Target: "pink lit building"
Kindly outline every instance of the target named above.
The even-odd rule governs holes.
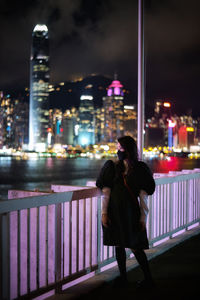
[[[104,128],[103,141],[106,142],[115,142],[117,138],[118,137],[122,136],[124,133],[124,117],[123,102],[124,98],[123,89],[123,85],[115,78],[114,80],[108,88],[107,95],[106,97],[103,97],[104,117]]]

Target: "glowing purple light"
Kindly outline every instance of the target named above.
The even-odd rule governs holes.
[[[124,87],[123,86],[120,82],[121,81],[115,80],[113,81],[112,82],[110,86],[109,86],[107,94],[108,96],[112,96],[113,94],[116,95],[123,95],[123,92],[120,90]]]
[[[169,126],[168,131],[168,145],[170,149],[173,147],[173,127],[171,126]]]
[[[114,94],[116,95],[120,95],[120,88],[119,87],[115,87],[114,90]]]
[[[112,94],[112,90],[113,89],[109,88],[107,94],[109,96],[113,95]]]

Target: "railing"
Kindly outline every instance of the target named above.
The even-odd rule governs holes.
[[[189,229],[194,224],[200,222],[200,169],[195,169],[192,171],[188,170],[184,170],[180,172],[169,172],[169,174],[155,174],[156,188],[155,193],[148,198],[149,208],[149,216],[147,222],[147,231],[150,243],[151,246],[155,245],[160,241],[168,237],[172,238],[179,232],[182,230]]]
[[[48,193],[17,191],[9,191],[9,200],[0,202],[0,231],[1,245],[0,249],[1,267],[0,299],[30,299],[51,291],[55,293],[60,291],[65,284],[90,273],[100,272],[103,267],[115,261],[114,247],[103,246],[102,239],[101,216],[101,198],[100,191],[94,187],[81,187],[59,186],[51,186],[53,193]],[[200,222],[200,170],[195,170],[168,174],[155,174],[156,190],[153,196],[149,197],[149,206],[150,210],[147,222],[147,230],[151,247],[165,238],[173,237],[179,231],[188,229],[195,223]]]

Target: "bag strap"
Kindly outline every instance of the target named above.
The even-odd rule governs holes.
[[[134,194],[131,189],[127,183],[126,178],[125,180],[125,175],[123,174],[124,185],[125,185],[128,190],[130,194],[134,200],[137,206],[139,207],[139,204],[137,198]]]

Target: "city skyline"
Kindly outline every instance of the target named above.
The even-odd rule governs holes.
[[[80,74],[84,76],[93,73],[112,75],[117,71],[122,82],[126,82],[133,92],[134,103],[137,99],[137,1],[105,1],[101,0],[95,1],[28,1],[13,2],[1,1],[1,16],[0,25],[5,29],[1,33],[3,42],[1,50],[0,90],[17,87],[21,85],[28,86],[29,76],[29,65],[31,42],[31,33],[36,23],[47,23],[50,32],[51,82],[55,83],[60,81],[73,79]],[[173,99],[179,109],[185,110],[193,108],[193,113],[200,114],[198,106],[199,93],[198,88],[199,50],[198,38],[199,34],[199,20],[198,13],[200,6],[199,0],[192,0],[189,5],[187,1],[171,0],[161,2],[152,0],[153,1],[145,1],[145,42],[146,64],[146,103],[148,104],[153,98],[166,97]]]

